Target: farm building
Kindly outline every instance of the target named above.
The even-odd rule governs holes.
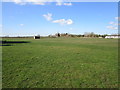
[[[40,39],[40,35],[38,36],[34,36],[34,39]]]
[[[105,38],[120,38],[120,35],[108,35],[110,36],[106,36]]]

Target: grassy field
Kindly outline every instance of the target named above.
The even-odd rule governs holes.
[[[7,40],[6,45],[2,46],[3,50],[2,57],[3,74],[2,76],[3,88],[55,88],[114,88],[118,87],[118,40],[116,39],[88,38],[45,38],[38,40],[31,39],[9,38],[5,38],[2,40]]]

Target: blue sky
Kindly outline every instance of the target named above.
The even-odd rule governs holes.
[[[44,4],[38,3],[40,4],[24,3],[4,2],[2,4],[2,22],[1,26],[3,27],[3,35],[35,35],[39,34],[43,36],[44,36],[57,33],[57,32],[64,33],[79,34],[83,34],[86,32],[93,32],[99,34],[117,34],[118,32],[116,22],[117,24],[118,10],[118,3],[116,2],[81,2],[61,3],[57,3],[53,2]]]

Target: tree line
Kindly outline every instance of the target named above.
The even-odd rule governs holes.
[[[96,34],[93,32],[86,32],[83,34],[77,34],[79,35],[74,34],[64,33],[57,33],[54,35],[50,35],[47,37],[97,37],[106,38],[104,37],[109,35],[105,34],[103,35],[97,34]]]

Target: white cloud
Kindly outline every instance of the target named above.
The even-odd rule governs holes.
[[[0,29],[2,26],[2,24],[0,24]]]
[[[71,6],[73,4],[71,3],[67,3],[61,2],[57,2],[56,5],[59,6],[65,5],[66,6]]]
[[[66,19],[53,20],[52,15],[51,13],[47,13],[49,14],[44,14],[43,16],[47,21],[51,21],[53,23],[58,23],[62,25],[68,25],[73,24],[73,21],[70,19],[68,19],[64,20]]]
[[[21,0],[11,0],[11,2],[14,2],[16,4],[25,5],[27,3]]]
[[[35,2],[32,4],[39,5],[45,5],[45,2]]]
[[[68,4],[68,2],[64,2],[61,0],[57,1],[59,0],[3,0],[3,2],[14,2],[15,4],[24,5],[28,4],[41,5],[46,5],[46,3],[50,2],[48,3],[52,2],[56,2],[56,5],[59,6],[63,5],[70,6],[73,4],[69,2]]]
[[[20,24],[20,26],[24,26],[24,24]]]
[[[110,24],[114,24],[114,22],[112,21],[110,22],[108,23]]]
[[[116,26],[120,25],[120,23],[116,22],[110,22],[108,23],[114,26]]]
[[[23,1],[21,0],[10,0],[16,3],[21,3]]]
[[[119,27],[110,26],[105,27],[112,30],[117,30],[118,28]]]
[[[57,2],[56,4],[57,6],[61,6],[62,4],[62,2]]]
[[[35,4],[35,5],[45,5],[46,2],[45,2],[45,0],[3,0],[3,2],[14,2],[15,4],[19,4],[19,5],[25,5],[29,3],[29,4]],[[46,1],[47,1],[47,0]]]
[[[73,21],[70,19],[64,20],[66,19],[60,19],[58,20],[54,20],[53,23],[58,23],[62,25],[68,25],[73,24]]]
[[[45,5],[47,3],[43,0],[28,0],[26,1],[32,4],[39,5]]]
[[[115,27],[116,26],[120,25],[120,23],[114,23]]]
[[[115,20],[119,20],[118,21],[114,21],[113,23],[113,21],[109,22],[110,26],[106,26],[106,28],[113,30],[118,30],[118,25],[119,27],[120,23],[118,23],[118,22],[120,19],[120,17],[115,17]]]
[[[73,4],[71,3],[63,3],[63,5],[70,6]]]
[[[50,13],[46,14],[43,15],[43,16],[46,20],[51,21],[52,19],[52,14]]]
[[[115,21],[116,20],[120,21],[120,17],[115,17]]]

